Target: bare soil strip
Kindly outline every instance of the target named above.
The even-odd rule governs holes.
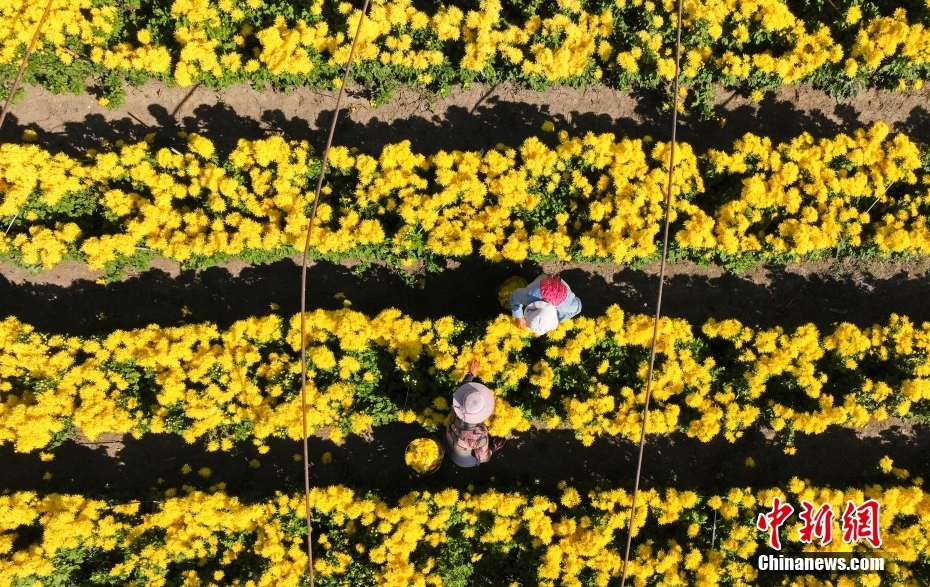
[[[507,83],[489,87],[478,85],[455,91],[445,99],[402,87],[388,104],[372,109],[366,92],[359,88],[350,93],[335,144],[354,146],[373,154],[387,144],[409,139],[415,151],[485,149],[501,143],[517,147],[525,138],[537,134],[543,121],[554,121],[557,127],[578,134],[590,131],[667,140],[669,117],[659,93],[625,93],[598,86],[582,90],[557,86],[540,93]],[[302,88],[289,93],[268,90],[260,92],[244,83],[220,92],[200,87],[172,89],[154,81],[137,88],[129,88],[125,104],[113,112],[100,106],[91,95],[54,95],[41,88],[28,87],[24,98],[13,110],[0,134],[0,141],[17,141],[26,127],[40,131],[41,145],[76,155],[106,139],[140,139],[148,132],[202,131],[215,141],[221,154],[231,150],[239,138],[254,139],[280,133],[290,139],[305,139],[320,149],[336,102],[334,93]],[[718,90],[715,101],[718,120],[702,121],[693,113],[682,116],[679,137],[699,150],[727,148],[746,131],[764,135],[779,143],[806,131],[816,136],[827,136],[881,121],[919,141],[930,142],[930,89],[889,94],[872,89],[839,103],[820,91],[800,84],[769,92],[760,104],[734,92]]]

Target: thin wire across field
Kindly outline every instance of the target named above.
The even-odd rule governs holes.
[[[306,292],[308,253],[324,177],[338,117],[351,69],[356,47],[366,16],[369,0],[365,0],[362,8],[358,25],[349,54],[343,79],[338,96],[321,162],[316,189],[302,256],[301,273],[300,319],[301,339],[301,386],[302,430],[307,540],[308,570],[310,578],[310,587],[314,587],[311,512],[307,412],[306,394],[307,380],[306,347]]]
[[[655,317],[647,379],[637,466],[631,504],[626,545],[620,585],[625,587],[635,515],[636,501],[638,495],[644,451],[650,398],[651,394],[659,324],[667,259],[670,223],[671,198],[673,185],[679,92],[679,78],[681,43],[682,0],[677,1],[677,21],[674,82],[671,108],[672,112],[672,123],[669,162],[669,169],[665,203],[663,243]]]

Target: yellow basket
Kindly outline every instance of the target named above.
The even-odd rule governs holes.
[[[405,452],[405,463],[416,473],[421,475],[434,473],[441,465],[444,455],[444,447],[436,438],[429,436],[416,438],[407,445]]]
[[[509,310],[510,306],[510,297],[512,292],[517,289],[525,287],[527,285],[527,281],[523,278],[518,276],[511,276],[504,281],[498,288],[498,298],[500,303],[504,308]]]

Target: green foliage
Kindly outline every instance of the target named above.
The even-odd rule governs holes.
[[[443,580],[443,587],[467,587],[474,572],[473,566],[469,561],[472,554],[472,550],[468,540],[457,531],[448,535],[447,540],[440,546],[437,558],[437,569]],[[449,526],[453,525],[451,520]]]
[[[11,102],[11,108],[17,105],[22,102],[25,97],[25,88],[19,87],[16,91]],[[9,96],[9,87],[0,86],[0,102],[4,103]]]
[[[138,271],[143,271],[149,268],[151,261],[156,257],[155,253],[150,250],[137,247],[136,252],[130,256],[121,256],[111,261],[107,262],[103,270],[103,274],[100,279],[107,284],[119,281],[131,270]]]
[[[91,63],[82,59],[76,59],[67,65],[53,53],[40,51],[33,54],[24,73],[22,82],[27,84],[41,86],[55,94],[69,92],[77,95],[86,90],[85,80],[96,72]],[[0,76],[4,71],[0,69]]]
[[[59,447],[69,440],[73,438],[77,430],[71,419],[66,417],[60,420],[63,425],[63,430],[53,434],[47,448],[52,449]]]

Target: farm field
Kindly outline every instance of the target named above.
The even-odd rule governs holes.
[[[308,445],[314,586],[587,587],[621,585],[660,269],[670,133],[675,14],[672,2],[503,3],[485,0],[471,3],[374,3],[335,134],[310,253],[307,287]],[[307,586],[299,315],[300,259],[323,149],[360,4],[193,0],[124,2],[100,1],[55,5],[0,134],[0,303],[0,586]],[[626,584],[641,587],[921,587],[930,583],[930,135],[930,7],[764,1],[754,3],[686,2],[671,226],[655,370]],[[496,399],[487,430],[507,442],[485,465],[462,469],[446,453],[437,472],[419,475],[405,463],[405,450],[416,437],[442,437],[456,389],[473,360]],[[515,326],[502,284],[557,272],[582,302],[582,312],[541,337]],[[44,5],[0,1],[0,97],[5,98]],[[803,552],[883,557],[883,571],[807,575],[760,571],[758,555]],[[880,544],[847,539],[847,504],[879,503]],[[799,539],[801,503],[828,504],[834,514],[807,544]],[[774,498],[793,505],[776,550],[759,517],[776,510]]]

